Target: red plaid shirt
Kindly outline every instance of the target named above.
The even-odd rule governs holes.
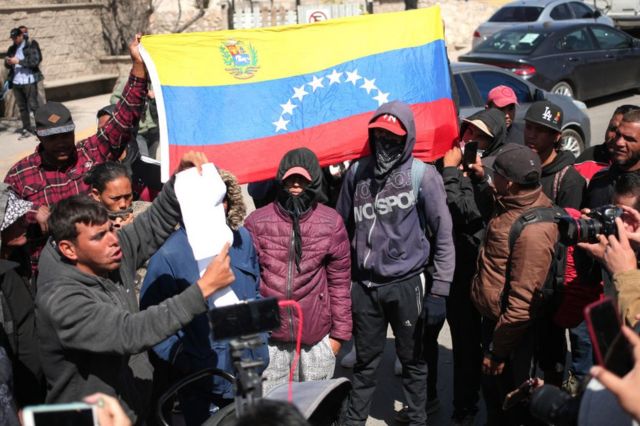
[[[117,103],[113,116],[103,128],[99,129],[96,134],[78,143],[75,162],[61,170],[42,163],[40,144],[35,152],[16,163],[8,172],[4,181],[12,186],[20,198],[34,202],[33,210],[26,215],[28,223],[36,226],[35,211],[42,205],[50,206],[61,200],[80,193],[87,193],[89,189],[82,179],[93,166],[109,161],[117,160],[131,138],[133,129],[137,126],[144,106],[147,90],[147,80],[130,75],[128,81],[123,90],[122,100]],[[32,265],[36,265],[46,238],[30,241],[30,252],[32,259]],[[33,225],[30,234],[40,232]]]

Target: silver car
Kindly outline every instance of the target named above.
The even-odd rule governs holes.
[[[480,25],[473,33],[472,48],[495,33],[519,23],[539,23],[559,21],[570,21],[578,23],[585,22],[596,22],[614,27],[614,21],[609,17],[604,15],[597,9],[579,0],[518,0],[505,5],[495,12],[493,16],[486,22]]]
[[[582,102],[574,100],[566,96],[549,93],[526,81],[507,70],[486,64],[458,62],[459,63],[450,63],[454,81],[454,88],[459,110],[459,117],[464,118],[484,108],[489,91],[496,86],[503,85],[511,87],[514,91],[518,100],[514,123],[515,129],[524,129],[524,116],[531,103],[538,100],[547,99],[561,107],[564,113],[562,135],[562,149],[570,151],[577,157],[586,148],[590,146],[590,120],[587,114],[586,105]]]

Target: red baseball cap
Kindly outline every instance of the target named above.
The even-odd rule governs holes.
[[[499,108],[501,108],[511,104],[518,104],[516,95],[512,88],[504,85],[500,85],[495,87],[488,93],[487,104],[492,103]]]
[[[396,116],[389,114],[383,114],[378,117],[372,122],[369,124],[368,128],[371,129],[378,128],[386,130],[399,136],[403,136],[407,134],[407,133],[402,123]]]
[[[306,179],[311,182],[312,180],[310,173],[304,168],[299,166],[298,166],[290,168],[286,171],[282,178],[283,181],[289,177],[296,174],[303,176]]]

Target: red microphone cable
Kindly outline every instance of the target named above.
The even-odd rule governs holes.
[[[296,342],[296,349],[293,362],[290,369],[289,379],[288,396],[288,401],[292,403],[293,397],[292,392],[294,373],[298,365],[301,351],[301,342],[303,326],[303,314],[299,304],[293,300],[283,300],[278,302],[279,307],[283,308],[288,307],[293,307],[297,311],[299,318],[299,322],[297,331]]]

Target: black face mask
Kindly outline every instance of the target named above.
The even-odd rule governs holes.
[[[388,139],[384,137],[376,137],[374,142],[376,162],[375,171],[376,176],[382,176],[389,172],[401,158],[404,148],[405,142],[399,143],[394,139]]]

